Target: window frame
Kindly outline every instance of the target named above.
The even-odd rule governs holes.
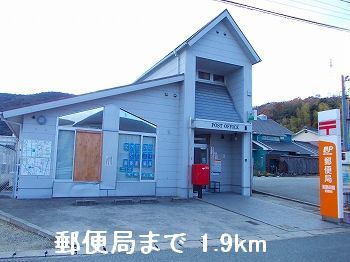
[[[204,83],[206,83],[218,85],[226,86],[226,79],[225,75],[218,74],[210,72],[206,72],[201,70],[197,70],[196,77],[196,81]],[[208,74],[210,75],[210,79],[208,80],[200,78],[199,77],[199,72],[209,73]],[[214,75],[223,76],[224,78],[224,82],[216,81],[214,81]]]
[[[140,161],[139,180],[137,181],[120,181],[116,180],[116,183],[156,183],[157,175],[157,166],[156,161],[157,163],[158,147],[158,138],[157,134],[158,130],[156,128],[156,133],[135,132],[123,131],[119,131],[118,134],[127,135],[137,135],[141,137],[140,141],[140,145],[143,145],[143,138],[144,136],[148,137],[152,137],[155,138],[155,146],[154,159],[155,157],[154,166],[154,179],[152,180],[143,180],[141,179],[142,167],[142,160],[143,146],[141,146],[140,156]],[[117,170],[116,170],[118,173],[119,166],[117,160]],[[119,137],[118,139],[118,144],[119,142]],[[116,153],[119,154],[119,152]]]

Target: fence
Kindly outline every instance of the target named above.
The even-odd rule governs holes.
[[[16,153],[15,146],[13,145],[0,144],[0,194],[6,194],[10,195],[12,193],[14,185],[14,181],[16,170]]]

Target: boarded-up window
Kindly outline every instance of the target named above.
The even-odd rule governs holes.
[[[102,136],[102,132],[97,132],[85,131],[77,130],[75,148],[74,173],[74,181],[91,182],[97,182],[101,180],[101,154]]]

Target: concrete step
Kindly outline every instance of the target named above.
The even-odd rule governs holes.
[[[140,203],[146,204],[151,203],[155,203],[159,202],[157,198],[153,198],[152,197],[148,198],[142,198],[140,199]]]
[[[174,197],[170,200],[173,202],[182,202],[189,201],[189,199],[180,197]]]
[[[75,204],[78,206],[86,206],[97,205],[97,201],[95,200],[76,200]]]
[[[126,205],[133,204],[136,202],[132,199],[115,199],[113,202],[114,204],[119,205]]]

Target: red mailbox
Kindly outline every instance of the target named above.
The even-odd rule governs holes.
[[[192,184],[195,185],[208,185],[209,183],[209,173],[210,175],[209,169],[209,165],[207,164],[193,164],[192,167]]]

